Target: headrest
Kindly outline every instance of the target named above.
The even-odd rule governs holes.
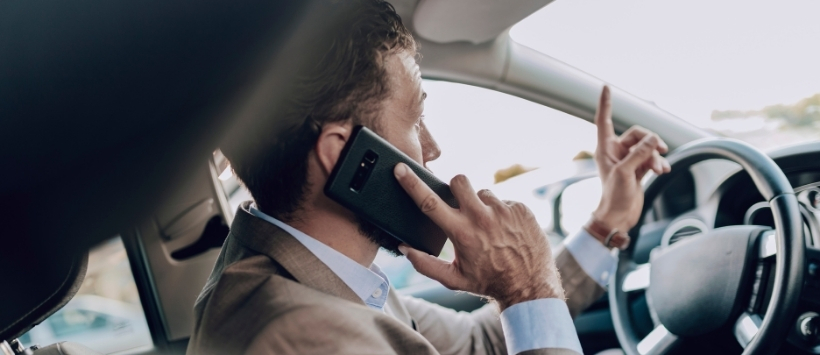
[[[15,339],[43,321],[65,305],[78,291],[85,277],[87,269],[88,255],[87,251],[78,255],[64,255],[46,260],[38,260],[34,257],[30,260],[23,260],[15,255],[15,249],[0,249],[0,260],[5,260],[0,268],[0,279],[4,282],[3,300],[4,304],[0,305],[0,341]],[[15,261],[15,266],[8,268],[7,261]]]

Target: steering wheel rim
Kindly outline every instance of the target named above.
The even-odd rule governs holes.
[[[689,143],[675,150],[667,158],[672,168],[672,173],[653,177],[645,186],[645,202],[640,221],[650,209],[649,201],[653,201],[677,172],[686,170],[695,163],[710,159],[723,159],[738,163],[751,177],[756,187],[771,206],[775,221],[777,254],[774,273],[775,279],[771,300],[757,331],[743,351],[744,355],[774,353],[786,338],[790,327],[779,325],[789,324],[795,317],[802,289],[805,260],[805,246],[802,235],[802,223],[797,201],[792,187],[785,175],[771,158],[750,145],[734,139],[710,138]],[[609,289],[609,301],[616,333],[623,349],[629,355],[645,355],[650,353],[666,353],[673,344],[661,344],[659,352],[653,350],[638,352],[638,345],[641,340],[633,327],[628,301],[628,293],[623,290],[624,278],[636,267],[633,258],[634,248],[638,243],[634,241],[628,249],[620,252],[617,270],[613,276]],[[664,336],[665,329],[662,324],[646,336]],[[629,233],[636,239],[641,226],[640,223]],[[651,335],[661,328],[659,334]],[[670,339],[675,340],[674,334]]]

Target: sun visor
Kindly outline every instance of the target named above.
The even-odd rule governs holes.
[[[459,0],[439,1],[421,0],[416,8],[412,21],[416,33],[423,38],[432,42],[443,43],[465,41],[477,44],[496,38],[499,34],[551,2],[553,0],[523,0],[511,1],[489,0]]]

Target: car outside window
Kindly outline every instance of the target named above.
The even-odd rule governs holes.
[[[75,334],[90,330],[95,330],[105,328],[108,324],[109,317],[102,313],[80,309],[69,309],[61,312],[55,316],[50,317],[46,322],[50,327],[56,337],[61,337]]]
[[[37,345],[41,347],[64,341],[78,343],[101,353],[134,352],[150,349],[153,345],[152,340],[123,243],[118,236],[97,246],[90,251],[86,276],[78,292],[71,301],[40,324],[19,338],[23,346]]]

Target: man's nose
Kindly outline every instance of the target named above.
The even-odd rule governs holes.
[[[441,154],[440,148],[430,132],[424,123],[425,122],[421,122],[421,135],[420,139],[422,147],[423,161],[425,164],[430,161],[433,161],[439,158]]]

